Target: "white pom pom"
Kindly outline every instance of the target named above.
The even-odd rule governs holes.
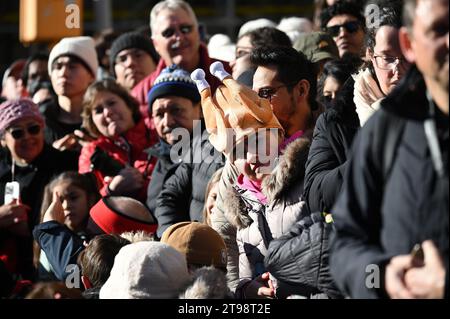
[[[205,72],[201,69],[195,69],[191,74],[191,79],[194,81],[200,81],[205,79]]]
[[[210,66],[210,73],[216,77],[220,80],[222,81],[224,81],[222,80],[231,75],[226,71],[225,70],[222,63],[218,61],[213,63]]]
[[[191,78],[195,83],[199,92],[201,92],[205,89],[209,88],[210,87],[208,83],[205,79],[205,72],[201,69],[195,69],[191,74]]]

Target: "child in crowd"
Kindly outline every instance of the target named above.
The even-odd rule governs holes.
[[[86,175],[75,172],[65,172],[53,179],[45,188],[41,212],[41,221],[46,222],[48,218],[47,209],[57,209],[62,213],[59,221],[76,234],[83,240],[87,239],[85,231],[91,207],[99,200],[100,196],[96,187],[95,182],[90,174]],[[38,276],[40,280],[55,279],[51,265],[48,261],[44,252],[36,245],[38,249],[35,253],[34,259],[38,269]]]

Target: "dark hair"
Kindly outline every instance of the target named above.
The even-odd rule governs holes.
[[[254,48],[265,46],[269,47],[278,46],[284,46],[291,47],[292,45],[290,38],[288,37],[286,33],[282,31],[272,27],[263,27],[244,33],[240,38],[246,36],[250,37],[250,42]]]
[[[252,64],[256,66],[272,66],[276,67],[278,80],[286,85],[294,83],[293,85],[288,85],[287,87],[290,92],[296,83],[302,80],[307,80],[310,85],[308,102],[312,111],[318,109],[318,104],[316,100],[317,80],[317,75],[312,63],[308,60],[304,54],[291,47],[260,47],[252,51],[250,59]]]
[[[25,87],[27,87],[29,72],[29,68],[31,63],[35,61],[43,61],[48,62],[49,57],[48,53],[44,52],[38,52],[33,54],[27,59],[21,76],[24,88]]]
[[[75,171],[68,171],[60,174],[55,177],[46,185],[41,206],[41,219],[43,218],[44,214],[52,202],[53,192],[54,187],[58,185],[63,182],[68,182],[72,185],[83,190],[86,193],[89,206],[89,208],[93,206],[101,197],[97,188],[96,182],[89,173],[87,174],[81,174]]]
[[[322,11],[320,16],[321,24],[322,29],[326,28],[327,24],[333,17],[346,14],[350,15],[354,17],[359,21],[362,28],[365,29],[365,18],[362,12],[363,12],[361,5],[354,2],[338,1],[333,5],[326,8]]]
[[[106,29],[108,30],[104,30],[94,37],[95,43],[95,49],[97,53],[97,58],[100,66],[106,69],[104,70],[109,70],[110,67],[109,62],[109,51],[113,42],[120,34],[110,29]],[[106,55],[107,59],[104,59]]]
[[[115,257],[123,246],[130,244],[130,241],[115,234],[103,234],[95,237],[91,240],[86,248],[82,251],[78,257],[77,262],[81,269],[82,275],[87,277],[92,285],[93,288],[101,288],[110,276],[110,272],[113,266]]]
[[[373,52],[376,43],[375,39],[378,31],[382,26],[390,26],[395,28],[400,29],[402,25],[401,17],[402,9],[402,0],[375,0],[370,2],[367,4],[376,4],[380,9],[379,24],[378,22],[376,27],[368,28],[365,36],[365,40],[366,48]]]
[[[126,89],[112,79],[106,79],[95,82],[89,86],[84,96],[83,103],[84,105],[82,114],[83,120],[83,127],[94,137],[98,137],[102,135],[98,130],[92,119],[92,111],[94,106],[94,102],[98,93],[103,92],[109,92],[114,94],[121,98],[132,112],[132,116],[135,124],[137,124],[141,118],[141,115],[139,109],[139,104],[129,93]]]
[[[98,190],[95,178],[91,173],[83,174],[73,171],[68,171],[60,174],[55,177],[45,186],[42,201],[40,213],[40,222],[42,222],[45,213],[52,201],[54,187],[62,182],[66,181],[70,182],[74,186],[85,191],[87,198],[89,209],[101,198],[100,194]],[[40,257],[41,249],[36,240],[33,245],[33,262],[36,267],[38,267]],[[89,218],[89,212],[84,221],[86,226],[87,222]]]
[[[325,63],[324,66],[323,71],[318,81],[317,90],[317,100],[326,107],[329,101],[327,101],[323,95],[323,91],[326,79],[330,76],[340,83],[341,87],[345,83],[350,76],[357,70],[358,66],[356,62],[352,61],[339,59],[340,60],[332,60]]]

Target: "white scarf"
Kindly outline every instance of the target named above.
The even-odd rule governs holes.
[[[356,111],[358,115],[360,123],[362,127],[365,123],[374,112],[379,109],[381,100],[386,96],[383,93],[380,89],[376,81],[368,68],[366,68],[358,73],[353,75],[352,76],[355,82],[354,87],[354,102],[356,106]]]

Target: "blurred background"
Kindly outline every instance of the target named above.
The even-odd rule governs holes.
[[[149,35],[149,14],[152,7],[160,1],[140,0],[0,0],[0,75],[15,60],[29,55],[42,49],[49,48],[61,38],[66,36],[87,35],[96,37],[112,31],[118,33],[138,29]],[[259,18],[268,18],[278,23],[282,17],[298,16],[313,19],[314,9],[314,0],[188,0],[195,12],[204,29],[204,35],[207,40],[210,35],[218,33],[225,33],[235,42],[239,27],[248,20]],[[79,28],[67,29],[64,24],[67,18],[71,24],[77,25],[75,8],[79,8]]]

